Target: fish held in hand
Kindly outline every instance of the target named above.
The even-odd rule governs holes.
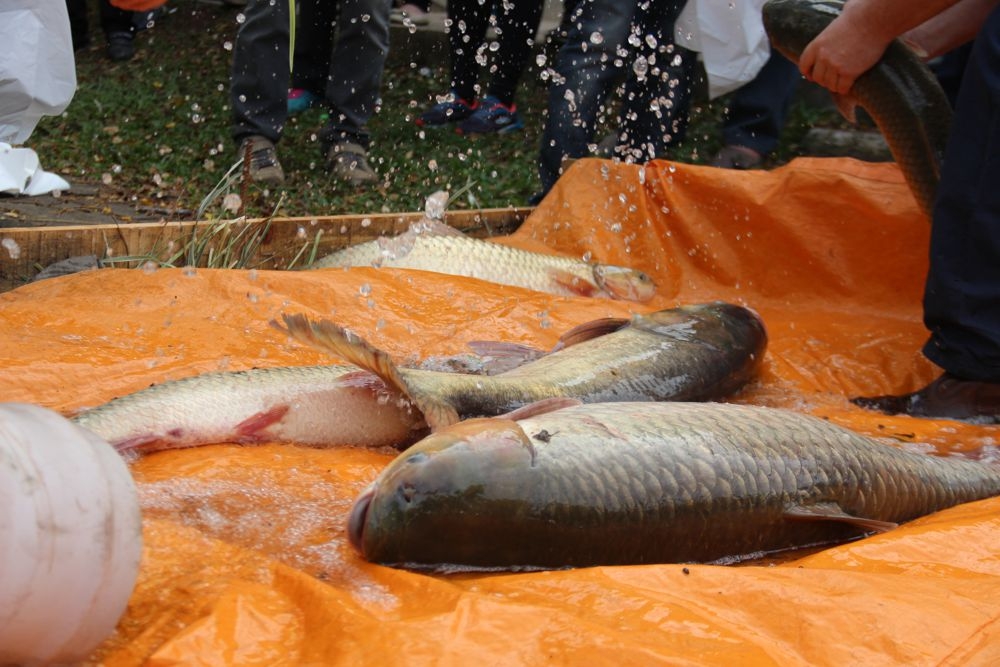
[[[414,269],[468,277],[565,296],[587,296],[642,302],[652,299],[656,292],[656,286],[650,277],[642,271],[626,267],[588,262],[568,257],[527,251],[469,237],[445,224],[425,219],[397,237],[389,238],[384,237],[345,248],[317,260],[310,268],[370,266]]]
[[[610,403],[573,406],[539,414],[465,421],[430,435],[397,457],[357,499],[349,516],[348,539],[366,560],[389,565],[443,570],[560,568],[620,564],[736,561],[788,549],[847,541],[964,502],[1000,494],[1000,470],[987,464],[906,452],[813,417],[773,408],[711,403]]]
[[[328,320],[315,322],[301,315],[284,315],[285,328],[275,325],[303,343],[328,352],[379,376],[385,383],[416,404],[433,430],[465,418],[499,415],[546,398],[572,397],[585,402],[633,401],[688,401],[715,400],[731,395],[755,376],[766,350],[767,337],[763,323],[753,311],[734,304],[715,302],[663,310],[627,319],[607,318],[574,329],[563,337],[561,349],[506,372],[486,377],[400,368],[387,353]]]
[[[929,218],[937,189],[952,113],[950,104],[935,76],[913,51],[898,40],[893,40],[878,63],[858,78],[847,96],[834,96],[845,116],[854,121],[853,109],[857,106],[863,107],[877,124],[918,203]],[[763,21],[772,45],[788,59],[797,63],[803,50],[841,12],[843,0],[768,0],[763,7]]]

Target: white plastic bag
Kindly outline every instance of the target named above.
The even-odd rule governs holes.
[[[676,42],[680,46],[701,53],[708,79],[710,97],[714,98],[736,89],[754,78],[768,59],[770,52],[769,40],[762,24],[761,9],[765,0],[689,0],[675,23]]]
[[[0,108],[0,141],[14,145],[24,144],[42,116],[59,114],[68,106],[76,89],[75,63],[67,9],[64,0],[1,0],[0,5]]]

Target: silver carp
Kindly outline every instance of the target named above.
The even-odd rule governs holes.
[[[610,318],[593,323],[597,332],[577,331],[582,340],[504,373],[487,377],[400,368],[388,355],[342,327],[327,321],[314,322],[302,315],[285,315],[285,327],[274,325],[299,340],[374,373],[417,406],[433,430],[468,417],[495,416],[546,398],[571,397],[585,402],[686,400],[691,401],[722,399],[738,390],[754,377],[764,357],[767,339],[763,323],[752,310],[733,304],[716,302],[663,310],[627,319]]]
[[[789,549],[850,540],[964,502],[1000,494],[1000,468],[981,463],[906,452],[813,417],[773,408],[713,403],[610,403],[573,406],[548,412],[530,407],[509,417],[469,420],[432,434],[399,455],[357,499],[349,516],[348,538],[366,560],[389,565],[447,570],[489,568],[522,569],[675,562],[730,562]]]
[[[838,101],[846,116],[852,119],[854,106],[863,107],[877,124],[918,203],[929,218],[940,178],[940,172],[952,115],[951,106],[940,85],[930,70],[911,49],[896,39],[889,46],[880,61],[857,79],[848,95]],[[841,12],[844,0],[769,0],[762,6],[764,25],[773,46],[791,61],[798,62],[803,49]]]
[[[337,267],[371,266],[414,269],[467,277],[559,295],[598,297],[644,302],[655,296],[656,288],[651,278],[641,271],[626,267],[588,262],[564,256],[532,252],[469,237],[447,225],[425,219],[399,236],[391,238],[381,237],[376,240],[348,247],[317,260],[309,268],[315,269]]]

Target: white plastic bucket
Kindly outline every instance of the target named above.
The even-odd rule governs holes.
[[[123,613],[135,584],[141,556],[141,520],[136,489],[126,464],[107,442],[50,410],[29,404],[0,404],[0,664],[73,662],[85,659],[112,631]]]

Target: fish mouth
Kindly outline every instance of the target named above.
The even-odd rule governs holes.
[[[352,546],[364,557],[363,541],[365,524],[370,505],[375,495],[376,485],[373,483],[364,489],[355,501],[349,514],[347,530],[349,540]]]

